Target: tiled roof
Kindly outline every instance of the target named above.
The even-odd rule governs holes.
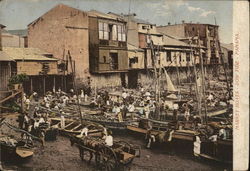
[[[233,44],[231,43],[229,44],[221,43],[221,47],[228,49],[228,50],[233,51]]]

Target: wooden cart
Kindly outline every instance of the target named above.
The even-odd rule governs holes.
[[[116,169],[119,166],[125,166],[131,163],[135,157],[140,157],[140,148],[139,146],[135,146],[123,141],[115,141],[112,147],[107,146],[101,138],[93,137],[87,137],[79,138],[75,136],[71,136],[70,140],[72,145],[75,144],[78,146],[80,154],[81,159],[84,160],[84,151],[88,151],[90,155],[90,157],[89,162],[92,158],[94,154],[95,156],[95,161],[98,167],[99,167],[103,170],[108,170],[108,171]]]

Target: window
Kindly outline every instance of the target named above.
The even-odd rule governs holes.
[[[103,24],[104,30],[104,38],[102,39],[109,40],[109,35],[108,24],[106,23]]]
[[[150,41],[150,35],[146,35],[146,41],[149,45]]]
[[[166,54],[166,58],[167,56],[166,60],[168,61],[172,61],[171,58],[171,51],[167,51]]]
[[[107,61],[106,56],[103,56],[103,63],[107,63]]]
[[[101,22],[99,22],[99,39],[103,39],[103,31],[104,33],[103,23]]]
[[[118,25],[117,29],[118,29],[117,33],[118,31],[118,41],[126,41],[126,36],[125,29],[123,25]]]
[[[116,53],[110,53],[110,69],[113,70],[117,70],[118,68],[118,54]]]
[[[121,41],[122,39],[122,29],[121,25],[118,25],[118,41]]]
[[[102,39],[109,40],[109,33],[108,24],[107,23],[99,22],[99,39]]]
[[[122,41],[126,41],[126,33],[124,25],[122,28]]]
[[[108,24],[108,26],[109,36],[110,40],[117,40],[117,25],[112,24]]]
[[[210,44],[211,48],[214,48],[215,46],[215,41],[211,40],[210,39]]]
[[[186,61],[190,62],[190,53],[188,51],[186,54]]]
[[[138,63],[138,57],[135,56],[135,57],[129,59],[129,67],[132,67],[132,64]]]
[[[113,25],[112,28],[112,40],[117,40],[117,25]]]

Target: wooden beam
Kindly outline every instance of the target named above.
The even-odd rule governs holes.
[[[5,98],[0,101],[0,104],[12,98],[21,93],[22,93],[22,90],[19,90],[19,91]]]

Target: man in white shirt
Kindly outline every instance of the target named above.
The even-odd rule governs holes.
[[[113,147],[113,137],[110,135],[108,135],[107,137],[106,135],[105,142],[106,145],[111,147],[112,145]]]
[[[110,130],[108,131],[108,135],[103,137],[105,138],[105,143],[106,145],[111,147],[112,145],[113,147],[113,138],[111,134],[112,134]]]
[[[133,104],[129,104],[128,108],[128,112],[134,112],[135,108]]]
[[[123,99],[126,99],[128,95],[126,91],[125,90],[122,94]]]

